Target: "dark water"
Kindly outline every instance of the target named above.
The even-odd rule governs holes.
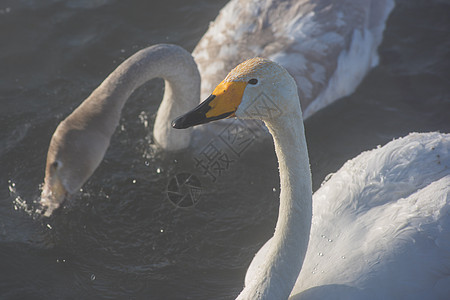
[[[153,4],[149,1],[77,0],[0,0],[0,299],[233,299],[241,289],[246,269],[254,253],[272,234],[278,207],[278,180],[275,154],[270,140],[257,140],[233,158],[221,175],[214,178],[195,165],[194,154],[187,152],[171,154],[158,152],[150,145],[154,114],[163,93],[161,80],[154,80],[135,92],[125,107],[120,127],[113,139],[104,161],[76,198],[50,219],[41,220],[33,215],[43,179],[46,151],[54,129],[119,63],[139,49],[160,42],[176,43],[191,51],[226,1],[193,1],[167,0]],[[380,51],[381,63],[367,77],[355,93],[318,113],[305,122],[312,167],[314,189],[318,188],[325,176],[359,153],[414,131],[450,131],[450,1],[400,0],[391,15]],[[181,200],[166,192],[177,189],[173,177],[182,178],[184,174],[193,174],[191,196],[177,207],[172,202]]]

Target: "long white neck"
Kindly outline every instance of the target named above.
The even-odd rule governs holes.
[[[299,113],[292,113],[283,116],[274,122],[265,122],[273,137],[279,165],[281,189],[279,214],[274,235],[272,239],[265,263],[256,277],[252,279],[239,296],[238,299],[287,299],[293,288],[301,269],[308,245],[312,215],[312,188],[309,161],[303,123]]]
[[[190,53],[178,46],[163,44],[147,48],[138,52],[121,64],[82,104],[73,114],[85,114],[88,118],[110,138],[114,132],[119,122],[121,111],[125,103],[134,90],[151,79],[159,77],[165,79],[165,92],[163,100],[159,108],[154,127],[154,140],[165,150],[178,150],[186,147],[190,144],[191,130],[177,131],[170,126],[171,120],[198,104],[200,97],[200,76],[196,65]]]

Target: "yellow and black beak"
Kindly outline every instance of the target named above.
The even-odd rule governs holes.
[[[191,111],[175,119],[172,123],[172,127],[178,129],[183,129],[221,119],[233,116],[241,102],[242,98],[247,82],[237,81],[228,82],[222,81],[208,98]]]

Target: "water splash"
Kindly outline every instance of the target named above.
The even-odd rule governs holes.
[[[16,184],[16,183],[11,180],[8,180],[8,187],[10,194],[10,196],[14,198],[13,202],[14,210],[19,211],[23,211],[29,215],[32,216],[34,213],[34,211],[22,197],[17,193]]]
[[[42,191],[43,185],[44,184],[40,184],[38,189],[39,195],[35,197],[32,201],[27,201],[18,193],[16,184],[11,178],[8,182],[8,188],[10,193],[10,197],[13,198],[12,203],[15,211],[21,211],[32,217],[35,220],[40,219],[45,212],[45,210],[40,203],[40,195]],[[47,227],[49,226],[51,225],[47,225]]]
[[[145,111],[141,111],[141,112],[138,117],[140,122],[140,123],[144,125],[144,128],[148,128],[149,126],[149,124],[148,119],[149,119],[148,115]]]

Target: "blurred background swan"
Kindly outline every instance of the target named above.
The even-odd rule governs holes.
[[[233,67],[246,59],[254,57],[267,57],[285,67],[292,75],[296,82],[305,119],[332,102],[353,92],[370,69],[378,64],[377,49],[381,42],[387,19],[394,6],[394,0],[366,0],[362,1],[342,0],[335,1],[321,0],[289,0],[285,1],[275,0],[231,0],[221,11],[193,51],[193,55],[198,65],[202,80],[202,99],[206,99],[210,92],[226,75]]]
[[[5,43],[0,43],[0,118],[0,267],[0,298],[11,299],[89,299],[162,298],[231,299],[241,291],[246,270],[255,253],[272,234],[277,216],[279,184],[276,172],[276,161],[270,139],[259,139],[237,157],[217,135],[207,143],[228,156],[233,162],[219,174],[217,169],[215,183],[195,159],[204,158],[200,144],[197,153],[154,151],[152,133],[157,110],[164,96],[164,80],[155,79],[138,88],[128,100],[103,161],[72,202],[67,202],[58,217],[35,221],[31,216],[37,207],[49,143],[56,126],[97,88],[114,69],[139,50],[160,43],[179,44],[191,53],[227,0],[162,1],[156,7],[153,2],[144,0],[115,1],[33,0],[4,2],[0,8],[0,37]],[[450,131],[448,119],[450,86],[449,35],[448,3],[441,1],[398,0],[388,20],[379,52],[380,62],[365,78],[353,94],[324,108],[307,119],[305,125],[313,179],[313,189],[317,190],[326,175],[337,170],[347,161],[362,152],[414,131]],[[187,172],[199,178],[202,193],[195,206],[182,209],[176,208],[167,196],[168,185],[180,172]]]

